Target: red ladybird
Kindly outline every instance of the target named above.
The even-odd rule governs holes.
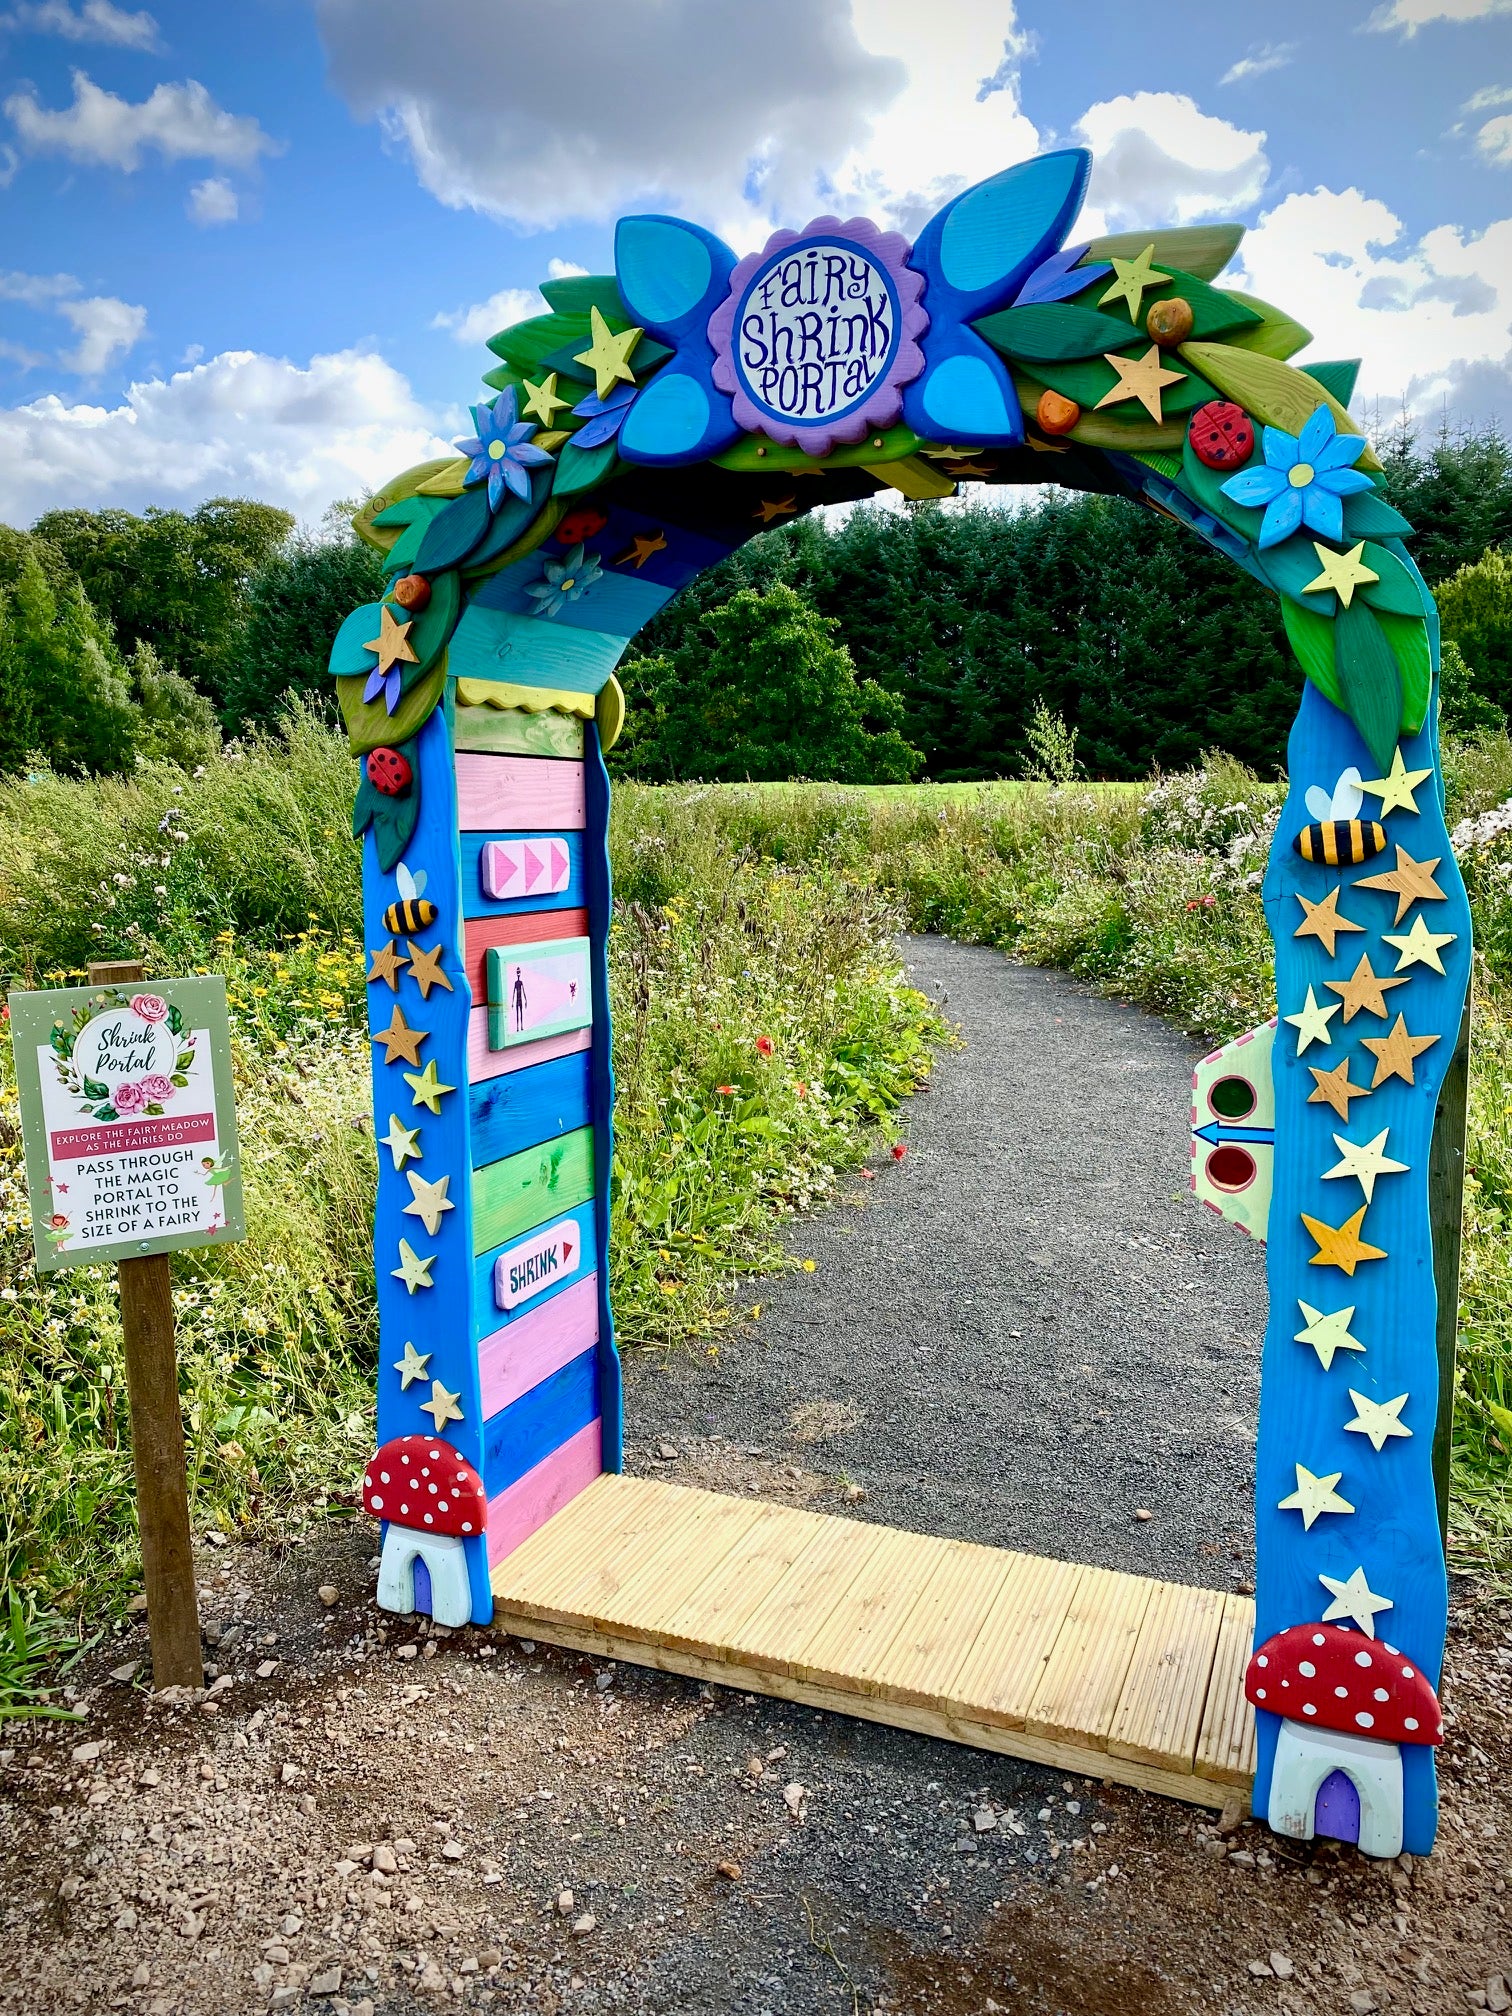
[[[1230,401],[1210,401],[1197,408],[1191,416],[1189,435],[1194,454],[1205,466],[1217,470],[1233,470],[1247,462],[1255,447],[1254,424],[1240,406]]]
[[[554,536],[561,546],[569,548],[595,537],[603,530],[608,521],[608,512],[598,506],[582,505],[569,510],[561,520]]]
[[[365,765],[367,779],[381,795],[396,799],[405,796],[410,790],[414,778],[411,762],[398,750],[387,746],[377,748],[368,754]]]

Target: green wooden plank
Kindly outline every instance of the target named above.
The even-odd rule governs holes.
[[[515,710],[500,711],[487,706],[456,708],[453,738],[455,750],[473,752],[578,759],[584,755],[584,723],[577,718],[546,712],[533,714]]]
[[[587,1126],[557,1140],[520,1152],[472,1173],[472,1196],[475,1254],[481,1254],[590,1199],[594,1196],[593,1129]]]

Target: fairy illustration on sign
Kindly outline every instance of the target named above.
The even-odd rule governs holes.
[[[527,1005],[527,994],[523,981],[523,968],[517,965],[511,992],[511,997],[515,1020],[514,1024],[516,1032],[524,1031],[524,1017]]]

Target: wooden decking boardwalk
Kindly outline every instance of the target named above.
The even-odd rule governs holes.
[[[1254,1621],[1252,1603],[1232,1595],[624,1475],[603,1475],[494,1569],[495,1625],[525,1636],[966,1743],[1218,1808],[1248,1790],[1254,1767],[1254,1723],[1240,1686]]]

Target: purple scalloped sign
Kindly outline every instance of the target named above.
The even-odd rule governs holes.
[[[929,316],[920,303],[924,277],[907,267],[910,245],[899,232],[883,232],[869,219],[815,219],[802,232],[780,231],[735,267],[729,295],[709,319],[708,334],[715,351],[713,382],[733,398],[734,417],[742,428],[822,458],[839,442],[857,442],[870,430],[891,427],[902,410],[902,387],[921,374],[924,358],[917,339],[928,329]]]

